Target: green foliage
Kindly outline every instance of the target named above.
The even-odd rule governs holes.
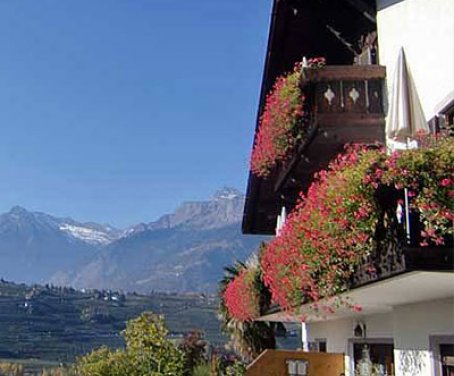
[[[215,353],[211,360],[211,376],[240,376],[245,375],[246,371],[246,364],[240,359],[236,356],[230,355],[225,354],[220,356]]]
[[[83,376],[161,376],[170,375],[174,376],[183,375],[184,363],[184,354],[171,343],[167,338],[168,331],[165,327],[163,318],[150,312],[146,312],[137,318],[128,322],[126,329],[123,333],[126,341],[126,350],[120,350],[112,351],[104,347],[94,351],[84,357],[78,358],[76,366],[78,375]]]
[[[200,363],[202,364],[199,364],[194,367],[191,375],[194,376],[211,376],[211,369],[209,364],[205,363]]]
[[[115,376],[130,375],[135,374],[130,372],[131,361],[126,353],[126,352],[120,350],[112,351],[105,347],[100,347],[102,348],[93,351],[86,356],[78,359],[77,364],[77,373],[81,376]]]
[[[225,375],[228,376],[242,376],[246,374],[246,367],[244,363],[240,361],[235,361],[233,364],[228,366],[225,371]]]
[[[22,360],[19,362],[35,372],[41,372],[42,368],[50,369],[61,363],[73,363],[76,357],[85,354],[103,345],[113,349],[125,347],[124,338],[117,334],[124,329],[127,321],[138,316],[145,311],[151,311],[164,315],[166,319],[166,324],[170,332],[176,334],[185,333],[194,328],[203,329],[207,341],[216,345],[222,344],[226,341],[219,328],[219,321],[216,316],[217,300],[210,296],[180,295],[175,294],[153,293],[149,295],[127,294],[122,301],[122,295],[114,292],[94,290],[83,292],[63,288],[39,286],[28,286],[0,280],[0,310],[2,317],[0,324],[0,352],[7,362],[14,358]],[[27,359],[41,359],[40,363],[33,361],[30,365]],[[65,339],[69,331],[71,335],[71,342]],[[108,299],[115,295],[119,300]]]

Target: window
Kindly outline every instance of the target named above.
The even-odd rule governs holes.
[[[327,352],[327,339],[325,338],[315,338],[314,340],[308,343],[309,347],[309,351],[314,352]]]
[[[366,341],[358,343],[354,343],[353,348],[355,368],[359,372],[366,367],[371,370],[377,370],[379,374],[394,375],[394,354],[393,352],[394,348],[393,344],[374,342],[369,342]]]
[[[288,374],[290,376],[307,376],[308,365],[308,361],[302,360],[287,360]]]
[[[454,345],[450,344],[441,344],[440,347],[440,353],[442,369],[442,376],[454,376]]]

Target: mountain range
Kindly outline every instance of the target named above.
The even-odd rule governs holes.
[[[108,225],[91,222],[79,222],[69,218],[59,218],[44,213],[28,211],[18,206],[14,207],[7,213],[0,215],[0,278],[27,283],[49,283],[80,288],[89,288],[123,290],[144,293],[152,291],[181,292],[214,292],[222,275],[224,266],[248,257],[265,238],[241,235],[241,222],[245,195],[233,188],[223,188],[207,201],[184,202],[171,214],[167,214],[153,222],[141,223],[126,229],[118,229]]]

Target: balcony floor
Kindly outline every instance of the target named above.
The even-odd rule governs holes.
[[[301,315],[307,314],[306,322],[310,323],[373,314],[391,312],[394,306],[417,303],[427,301],[454,298],[454,272],[447,271],[443,272],[414,271],[402,274],[349,291],[341,295],[342,298],[349,298],[352,304],[359,304],[362,308],[362,312],[355,312],[350,309],[344,308],[340,308],[333,314],[329,314],[325,316],[319,315],[314,315],[308,305],[301,306],[300,314],[296,315],[290,315],[281,311],[263,316],[258,321],[291,322],[299,322]]]

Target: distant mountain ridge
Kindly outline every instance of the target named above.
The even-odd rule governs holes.
[[[96,231],[97,237],[91,236],[90,231],[95,230],[72,220],[53,217],[44,213],[35,213],[29,212],[23,208],[16,206],[7,213],[0,215],[0,276],[12,280],[29,283],[36,282],[44,282],[53,274],[63,269],[78,268],[90,259],[96,250],[102,246],[100,231]],[[75,229],[87,231],[85,235],[75,233]],[[108,236],[107,232],[103,234],[104,238]]]
[[[15,206],[8,212],[0,215],[0,234],[6,231],[29,227],[29,229],[34,228],[46,229],[48,231],[61,231],[69,236],[94,245],[105,245],[121,237],[122,231],[109,225],[103,225],[92,222],[81,223],[76,221],[69,217],[63,218],[56,217],[40,212],[30,212],[19,206]]]
[[[206,201],[194,201],[184,202],[178,207],[174,213],[164,215],[156,221],[145,224],[139,224],[136,231],[164,229],[182,226],[190,228],[205,229],[211,229],[220,227],[241,221],[244,202],[244,195],[239,191],[233,188],[225,187],[216,192],[210,200]],[[131,230],[135,231],[136,225]]]
[[[68,285],[78,288],[109,288],[147,293],[152,290],[159,291],[189,292],[196,291],[213,292],[217,286],[217,282],[222,276],[222,268],[236,259],[244,260],[257,248],[263,237],[241,235],[240,227],[244,203],[244,195],[236,189],[225,187],[215,193],[208,201],[183,202],[173,213],[164,215],[155,221],[136,225],[124,230],[91,222],[78,222],[70,218],[60,218],[37,212],[31,212],[16,206],[11,211],[0,216],[0,277],[21,282],[49,282],[59,285]]]

